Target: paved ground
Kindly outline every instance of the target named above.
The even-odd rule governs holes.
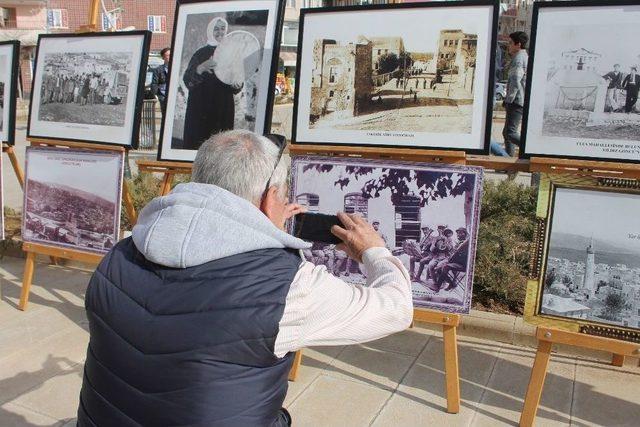
[[[516,425],[533,359],[532,349],[471,337],[462,337],[459,342],[462,406],[460,415],[445,414],[444,380],[441,336],[430,329],[417,327],[402,333],[364,345],[305,350],[299,380],[291,384],[285,405],[292,412],[295,426],[503,426]],[[39,264],[36,270],[30,306],[26,312],[16,310],[23,259],[3,258],[0,263],[0,426],[71,426],[75,417],[88,336],[83,304],[84,291],[90,272],[71,268]],[[637,426],[640,412],[640,369],[636,367],[612,368],[604,363],[557,355],[552,359],[540,410],[537,425],[576,425]],[[499,323],[508,317],[496,315]]]

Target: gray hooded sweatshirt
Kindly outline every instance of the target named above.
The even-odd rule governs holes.
[[[137,249],[149,260],[157,264],[175,268],[184,268],[203,264],[218,259],[256,250],[274,248],[307,249],[311,245],[280,230],[255,206],[248,201],[214,185],[195,183],[178,184],[169,195],[154,199],[141,211],[137,224],[133,227],[132,237]]]

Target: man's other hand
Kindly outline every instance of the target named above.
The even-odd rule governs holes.
[[[331,232],[343,241],[337,248],[346,252],[349,257],[361,263],[362,261],[362,256],[367,249],[374,247],[385,247],[385,242],[374,228],[362,217],[358,215],[339,212],[337,216],[344,226],[342,227],[336,225],[332,227]]]

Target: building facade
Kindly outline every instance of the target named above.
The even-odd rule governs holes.
[[[345,116],[353,116],[358,114],[359,106],[364,105],[369,102],[373,88],[371,77],[372,63],[372,42],[362,43],[352,43],[345,45],[339,45],[333,40],[317,40],[314,44],[314,69],[312,73],[311,114],[312,122],[324,115],[337,112]]]

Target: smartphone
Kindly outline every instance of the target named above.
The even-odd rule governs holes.
[[[341,222],[336,215],[330,215],[314,213],[303,213],[295,216],[294,229],[294,236],[307,241],[334,244],[338,244],[342,242],[338,237],[334,236],[331,232],[331,226],[336,225],[342,226]]]

